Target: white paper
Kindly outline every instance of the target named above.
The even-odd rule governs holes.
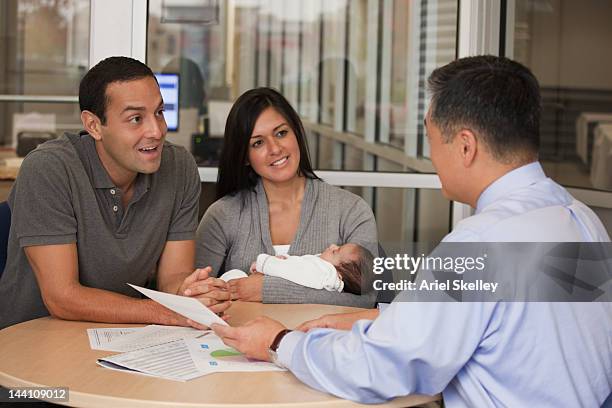
[[[114,351],[112,345],[121,338],[131,333],[137,332],[140,328],[132,327],[134,328],[97,328],[87,329],[87,332],[91,349],[98,350],[107,350]]]
[[[193,328],[172,326],[150,325],[116,339],[113,343],[108,345],[105,349],[110,351],[123,352],[131,351],[173,341],[184,338],[198,337],[203,335],[206,331],[197,330]]]
[[[106,368],[127,372],[141,374],[178,381],[185,381],[205,375],[217,372],[249,372],[272,371],[283,371],[285,370],[271,363],[248,359],[242,354],[223,344],[222,340],[211,331],[207,331],[198,337],[191,337],[99,359],[98,364]]]
[[[151,374],[149,374],[142,372],[130,369],[111,362],[104,359],[98,359],[97,364],[105,368],[106,368],[117,371],[124,372],[152,377],[158,378],[162,378],[157,375]],[[170,378],[173,379],[174,381],[174,378]],[[179,381],[178,378],[177,381]],[[182,381],[184,380],[179,380]]]
[[[228,326],[226,322],[205,306],[196,299],[191,297],[181,296],[171,294],[152,290],[129,284],[132,287],[146,296],[181,315],[201,324],[209,326],[214,323]]]
[[[255,360],[247,358],[241,353],[230,347],[225,345],[219,337],[212,332],[201,337],[186,339],[185,341],[196,367],[203,373],[226,372],[248,372],[271,371],[286,371],[272,363]]]
[[[185,339],[178,340],[142,349],[103,358],[98,360],[98,364],[105,367],[120,370],[126,369],[127,373],[135,371],[139,373],[172,380],[181,381],[186,381],[200,376],[204,374],[196,367],[185,343]]]

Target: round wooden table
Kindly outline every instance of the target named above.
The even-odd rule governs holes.
[[[184,383],[109,370],[96,365],[96,359],[112,354],[112,352],[92,350],[89,345],[86,329],[104,327],[129,327],[125,324],[117,325],[87,322],[66,321],[45,317],[9,327],[0,331],[0,385],[7,388],[18,387],[69,387],[69,400],[66,404],[71,406],[104,407],[208,407],[212,406],[287,407],[335,407],[356,406],[357,404],[314,390],[303,384],[288,372],[214,373]],[[300,323],[327,313],[337,313],[358,310],[353,308],[323,305],[284,305],[235,302],[228,312],[231,316],[230,324],[239,325],[259,315],[267,315],[280,321],[289,327],[294,327]],[[439,397],[413,395],[390,401],[386,406],[410,406],[422,404],[439,399]]]

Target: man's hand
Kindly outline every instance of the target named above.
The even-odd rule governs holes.
[[[372,320],[376,318],[379,313],[378,309],[369,309],[369,310],[357,312],[325,315],[313,320],[307,321],[298,326],[296,329],[301,331],[306,332],[314,328],[330,328],[342,330],[350,330],[355,322],[362,319]]]
[[[263,280],[264,275],[260,273],[255,273],[245,278],[235,279],[228,281],[232,300],[238,300],[254,302],[262,302]]]
[[[278,333],[286,327],[279,322],[269,318],[262,316],[248,322],[244,325],[239,327],[232,327],[213,324],[211,328],[223,341],[227,345],[241,352],[249,358],[265,361],[269,361],[268,349]]]
[[[185,278],[182,283],[178,289],[176,294],[181,295],[190,296],[186,294],[185,295],[185,291],[196,282],[202,281],[207,279],[212,271],[212,267],[207,267],[205,268],[195,269],[195,271]]]
[[[205,330],[208,328],[204,326],[192,321],[185,317],[161,305],[157,305],[153,304],[158,308],[157,313],[159,324],[170,326],[189,326],[201,330]]]
[[[220,279],[209,277],[209,273],[213,270],[209,267],[201,269],[197,269],[185,279],[178,292],[179,295],[195,297],[203,304],[211,309],[214,313],[221,313],[230,307],[230,293],[226,282]]]

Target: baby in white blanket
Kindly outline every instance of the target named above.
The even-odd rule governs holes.
[[[371,275],[373,256],[368,250],[356,244],[349,243],[341,246],[332,245],[320,254],[297,256],[260,254],[250,268],[251,273],[262,273],[266,275],[278,277],[289,280],[300,285],[316,289],[361,294],[363,277]],[[247,276],[243,271],[234,269],[223,274],[220,278],[226,281]]]

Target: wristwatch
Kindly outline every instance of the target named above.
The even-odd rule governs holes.
[[[271,362],[278,366],[282,368],[287,368],[279,362],[277,350],[279,346],[281,341],[285,335],[293,330],[287,329],[282,329],[276,336],[271,344],[268,349],[268,355]]]

